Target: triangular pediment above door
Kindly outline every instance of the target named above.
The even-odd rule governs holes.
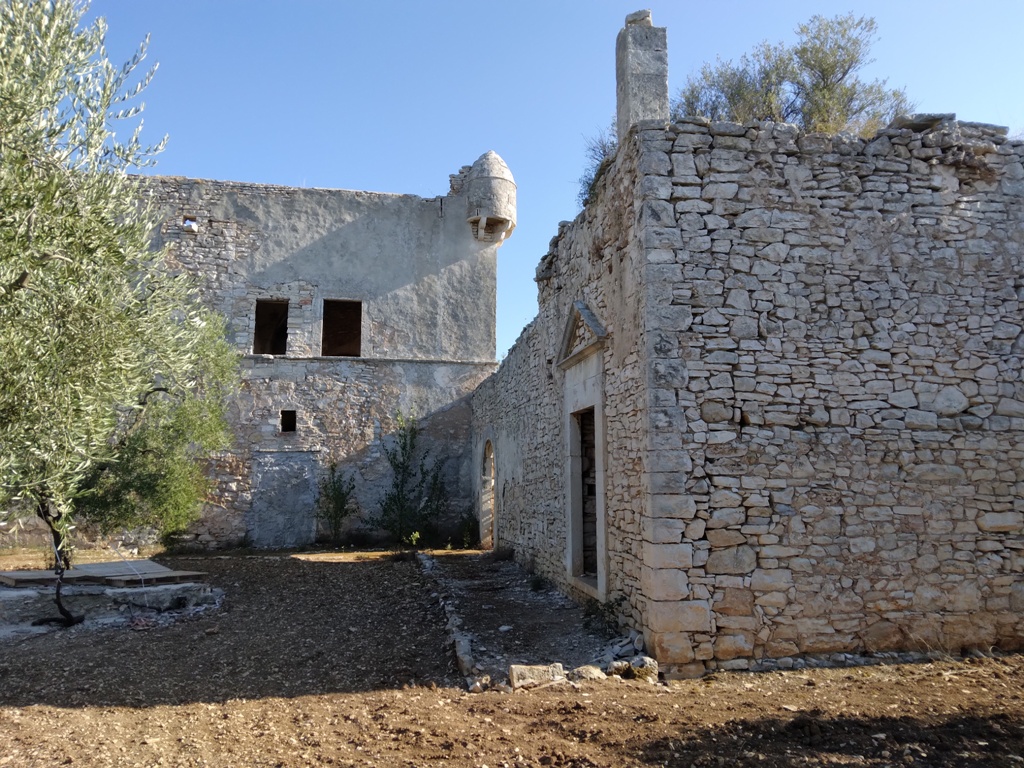
[[[568,316],[560,347],[558,367],[565,369],[600,349],[608,335],[604,326],[581,299],[573,303]]]

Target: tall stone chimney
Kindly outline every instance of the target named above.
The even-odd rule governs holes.
[[[663,27],[653,27],[650,10],[641,10],[627,16],[625,26],[618,34],[616,46],[617,108],[617,136],[620,143],[624,140],[631,126],[642,120],[669,121],[667,29]]]

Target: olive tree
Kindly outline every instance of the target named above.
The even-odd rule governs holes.
[[[767,119],[795,123],[810,131],[836,132],[846,130],[866,135],[875,132],[897,115],[913,108],[903,89],[889,89],[885,80],[863,81],[859,74],[871,61],[870,50],[877,37],[877,25],[874,19],[847,14],[830,18],[817,15],[796,28],[797,41],[793,45],[761,43],[737,62],[718,60],[715,65],[705,64],[697,75],[689,77],[673,105],[674,116],[699,115],[712,119],[742,122]]]
[[[151,212],[143,202],[139,179],[128,172],[149,165],[162,147],[142,144],[139,97],[155,71],[140,72],[146,41],[123,67],[112,64],[104,48],[105,21],[84,25],[85,6],[70,0],[0,0],[0,350],[0,509],[32,511],[51,528],[60,568],[67,563],[76,503],[86,504],[89,493],[111,493],[115,475],[121,473],[122,502],[132,498],[145,507],[146,481],[163,471],[157,465],[140,472],[148,457],[161,456],[172,462],[193,463],[225,440],[223,409],[236,362],[223,337],[223,322],[196,302],[188,278],[172,270],[163,253],[150,250]],[[203,483],[192,482],[193,497],[149,509],[197,507]],[[129,520],[125,506],[113,505],[111,515]],[[127,138],[114,130],[127,125]]]

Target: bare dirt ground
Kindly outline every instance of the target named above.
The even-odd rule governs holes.
[[[1024,766],[1024,660],[1019,656],[940,661],[922,664],[748,674],[734,673],[663,685],[617,679],[514,693],[466,693],[446,642],[437,584],[414,560],[394,561],[381,552],[299,555],[160,558],[174,568],[203,570],[228,596],[223,612],[146,630],[75,628],[0,646],[0,766],[564,766]],[[488,569],[486,558],[470,558],[449,564],[448,579],[464,587],[459,598],[467,626],[490,652],[524,660],[548,661],[542,624],[557,629],[561,650],[586,656],[597,639],[581,629],[582,618],[556,596],[524,587],[522,602],[497,598],[501,589],[472,591],[473,567]],[[514,595],[530,578],[503,565],[480,578],[505,580]],[[498,633],[488,622],[513,627]]]

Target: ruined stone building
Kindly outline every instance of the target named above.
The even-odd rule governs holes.
[[[437,199],[165,178],[156,183],[174,259],[203,278],[208,301],[230,319],[232,337],[245,354],[242,393],[234,411],[239,447],[219,463],[220,505],[209,509],[196,533],[200,541],[280,546],[311,541],[316,477],[331,458],[357,473],[364,508],[372,508],[389,476],[381,455],[399,410],[420,415],[443,462],[454,503],[475,509],[485,543],[515,548],[516,557],[569,592],[611,605],[625,623],[640,630],[657,660],[689,675],[711,668],[748,668],[756,658],[861,650],[1019,646],[1024,635],[1024,312],[1024,146],[1000,128],[933,114],[902,118],[873,138],[801,133],[794,125],[669,120],[666,33],[644,13],[631,15],[617,42],[619,149],[578,218],[562,225],[536,271],[540,309],[499,368],[494,361],[495,252],[516,223],[513,176],[493,152],[453,177],[451,194]]]
[[[668,119],[666,34],[642,14],[630,18],[618,41],[618,153],[578,218],[562,225],[537,270],[539,311],[499,369],[473,394],[474,452],[483,517],[493,519],[495,541],[516,547],[517,557],[574,593],[615,605],[626,622],[642,631],[655,657],[686,675],[712,668],[748,668],[753,658],[863,650],[1020,646],[1024,633],[1024,334],[1024,144],[1006,139],[1006,130],[934,114],[901,119],[869,141],[850,135],[801,134],[793,125]]]
[[[163,218],[159,236],[174,261],[200,278],[205,301],[229,320],[229,337],[243,354],[241,392],[231,411],[237,445],[217,462],[217,503],[208,505],[193,535],[198,542],[213,545],[294,546],[312,543],[316,533],[315,505],[318,477],[334,460],[357,480],[356,493],[363,510],[373,510],[390,478],[381,442],[394,432],[398,413],[421,419],[433,460],[441,463],[453,510],[470,508],[470,393],[494,369],[496,250],[515,227],[516,187],[506,164],[492,151],[452,177],[449,195],[430,199],[409,195],[294,188],[177,178],[156,178],[151,190]]]

